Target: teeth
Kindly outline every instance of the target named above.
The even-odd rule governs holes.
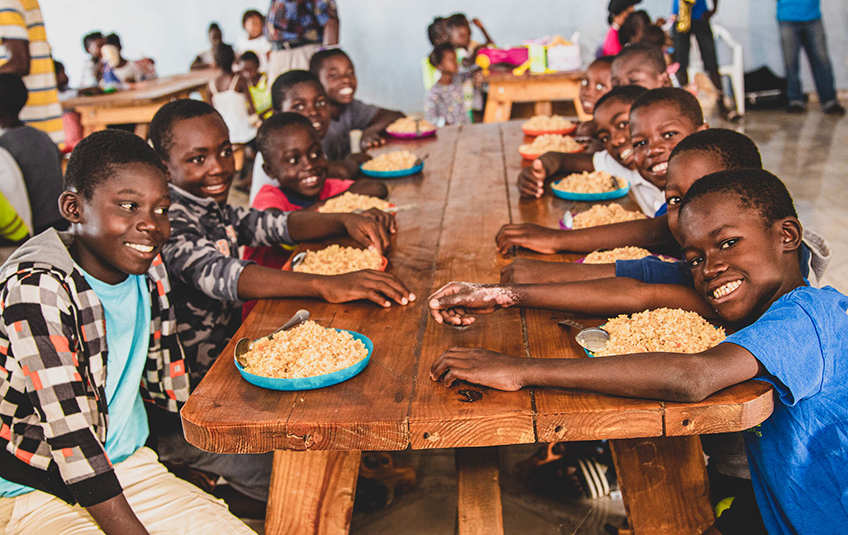
[[[226,190],[227,186],[226,182],[225,184],[221,184],[212,186],[205,186],[204,185],[203,190],[209,193],[214,194],[220,193]]]
[[[338,93],[341,95],[349,95],[353,93],[353,88],[347,87],[339,90]]]
[[[664,162],[662,163],[656,164],[656,165],[652,167],[652,172],[657,174],[666,172],[668,166],[668,162]]]
[[[716,300],[731,293],[737,289],[741,285],[742,281],[741,280],[738,280],[727,283],[713,291],[713,296]]]
[[[320,129],[322,126],[323,125],[319,122],[313,122],[312,125],[316,130]]]
[[[313,177],[308,177],[302,180],[301,182],[303,185],[310,186],[318,183],[318,177],[312,176]]]
[[[582,106],[584,109],[584,111],[586,111],[590,109],[593,109],[593,104],[589,102],[582,102]]]
[[[622,160],[627,160],[633,154],[633,150],[632,148],[628,148],[623,150],[620,154],[621,161]]]
[[[145,245],[129,243],[125,243],[125,245],[135,250],[145,253],[149,253],[153,251],[154,247],[150,245]]]

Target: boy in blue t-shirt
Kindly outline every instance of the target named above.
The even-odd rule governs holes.
[[[430,377],[449,386],[458,379],[503,390],[516,390],[529,385],[580,389],[625,396],[696,403],[721,389],[755,378],[773,384],[777,394],[774,412],[754,433],[745,433],[752,478],[763,521],[769,533],[828,533],[848,521],[848,449],[843,438],[848,432],[848,340],[848,298],[831,287],[812,289],[802,275],[799,262],[802,232],[790,194],[778,177],[758,168],[716,172],[697,181],[681,201],[679,226],[685,254],[697,291],[721,319],[741,329],[719,345],[699,354],[645,353],[594,359],[525,359],[478,349],[452,349],[435,359]],[[473,311],[493,310],[505,302],[504,296],[481,291],[475,299],[466,298],[457,304]],[[729,532],[734,526],[723,526],[721,517],[711,532]],[[508,297],[517,302],[526,299],[519,287]]]

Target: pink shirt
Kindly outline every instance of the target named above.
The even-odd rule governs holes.
[[[617,55],[621,51],[622,47],[619,41],[618,36],[619,31],[615,26],[611,26],[604,42],[602,50],[602,55]]]

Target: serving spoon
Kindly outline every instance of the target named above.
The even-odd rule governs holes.
[[[592,353],[603,350],[610,338],[609,332],[599,327],[592,327],[586,328],[581,324],[573,320],[567,319],[562,319],[558,324],[566,327],[579,329],[579,332],[575,335],[575,339],[580,346]]]
[[[244,336],[243,338],[239,339],[234,350],[236,360],[245,368],[247,365],[244,355],[251,350],[255,341],[251,340]],[[291,328],[308,320],[311,314],[306,310],[302,309],[296,312],[289,320],[278,329],[268,336],[270,339],[273,335]]]

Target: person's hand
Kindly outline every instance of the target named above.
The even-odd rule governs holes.
[[[472,23],[476,26],[481,29],[483,29],[483,24],[480,19],[476,18],[472,18]]]
[[[331,303],[340,303],[363,299],[369,300],[383,307],[391,307],[392,301],[405,306],[410,302],[415,300],[416,296],[410,292],[402,282],[392,275],[383,272],[372,270],[364,270],[345,274],[325,277],[318,284],[321,297]]]
[[[529,223],[503,225],[496,236],[496,243],[498,251],[502,254],[507,254],[512,246],[523,247],[544,254],[554,254],[560,251],[559,241],[563,231],[552,229]]]
[[[544,187],[546,180],[552,176],[556,171],[557,167],[557,154],[549,152],[542,155],[533,161],[531,167],[523,169],[519,176],[518,181],[519,192],[522,197],[540,198],[544,193]]]
[[[394,214],[387,213],[375,208],[371,208],[362,212],[361,215],[375,221],[384,228],[388,230],[390,234],[395,234],[397,231],[397,222]]]
[[[366,152],[359,152],[361,153],[351,154],[344,159],[354,162],[357,168],[361,165],[373,158]]]
[[[379,132],[374,132],[364,131],[360,141],[361,150],[366,151],[372,148],[379,147],[386,144],[386,138],[382,137]]]
[[[368,247],[374,247],[381,254],[391,249],[390,233],[388,228],[375,220],[375,218],[357,214],[340,214],[339,217],[346,230],[348,235],[358,243]]]
[[[517,302],[517,296],[508,288],[496,285],[489,285],[459,282],[451,282],[439,289],[429,297],[428,302],[432,317],[440,324],[446,323],[457,326],[466,326],[476,321],[472,314],[489,314],[500,308],[512,306]]]
[[[555,262],[549,262],[519,258],[501,269],[500,280],[501,284],[537,284],[557,282],[563,282],[556,276],[562,264]]]
[[[460,348],[454,347],[443,353],[436,359],[431,367],[430,376],[432,381],[441,381],[446,387],[450,387],[457,379],[483,386],[505,391],[517,391],[524,386],[521,377],[529,359],[514,357],[479,348]]]

